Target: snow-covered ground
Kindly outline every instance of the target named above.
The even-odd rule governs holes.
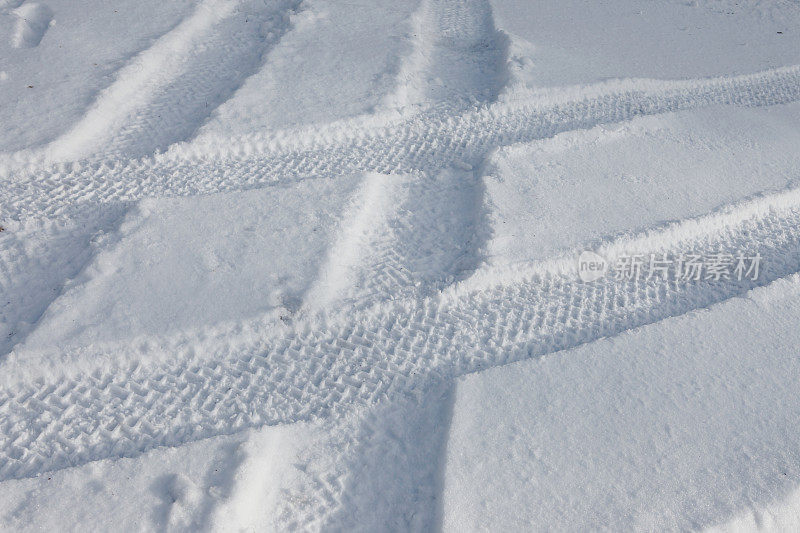
[[[795,530],[800,528],[800,402],[800,21],[797,0],[578,0],[352,0],[217,0],[133,1],[0,0],[0,290],[0,530],[391,530]]]

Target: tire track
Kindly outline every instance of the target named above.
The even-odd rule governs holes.
[[[155,342],[163,362],[144,363],[141,348],[117,347],[93,361],[128,349],[141,362],[113,369],[98,368],[70,376],[9,379],[0,392],[0,479],[18,478],[112,456],[133,456],[160,445],[173,445],[266,424],[279,424],[330,416],[354,407],[423,390],[470,372],[571,347],[744,294],[753,288],[800,271],[800,188],[748,203],[729,211],[689,221],[605,248],[604,253],[629,249],[639,253],[721,253],[762,255],[762,272],[757,281],[711,280],[680,282],[660,278],[623,280],[606,277],[592,283],[582,283],[566,268],[533,268],[516,279],[493,276],[493,284],[470,284],[427,299],[389,302],[359,312],[302,320],[280,331],[268,326],[246,335],[241,324],[216,342],[212,339],[188,346],[184,339]]]
[[[97,157],[142,157],[167,148],[172,143],[189,139],[214,109],[227,99],[261,64],[262,55],[274,45],[289,28],[288,13],[297,8],[300,0],[277,0],[268,3],[245,0],[207,0],[198,6],[194,13],[170,32],[163,36],[120,71],[116,80],[101,93],[82,119],[67,132],[41,150],[38,157],[50,162],[69,161]]]
[[[480,181],[471,171],[471,167],[462,163],[460,173],[452,168],[390,176],[383,174],[368,174],[361,193],[343,229],[339,242],[330,250],[327,266],[323,268],[317,284],[307,295],[307,308],[313,311],[347,303],[361,308],[377,301],[402,298],[442,288],[478,265],[477,249],[483,242],[477,237],[478,215],[482,207],[483,193]],[[399,107],[411,104],[437,105],[453,110],[476,98],[486,100],[495,99],[506,79],[495,72],[506,62],[506,51],[499,43],[501,35],[494,27],[491,7],[488,1],[468,2],[461,0],[424,0],[414,15],[414,48],[398,74],[398,90],[393,98]],[[446,88],[433,79],[440,75],[447,79]]]
[[[451,419],[453,399],[450,387],[434,387],[420,395],[411,395],[352,412],[343,420],[332,421],[326,424],[322,439],[301,452],[294,463],[302,465],[297,474],[300,479],[282,491],[276,514],[282,526],[291,530],[349,531],[362,529],[371,530],[429,531],[436,528],[443,480],[444,454]],[[319,453],[321,444],[326,453]]]
[[[92,156],[101,138],[112,158],[19,170],[0,194],[0,216],[13,220],[68,217],[93,204],[122,204],[149,196],[187,195],[262,187],[278,182],[363,172],[399,173],[367,185],[353,216],[364,232],[343,234],[316,294],[322,294],[321,312],[284,324],[266,321],[237,325],[209,340],[203,332],[147,341],[146,347],[109,346],[94,359],[137,360],[131,365],[77,367],[62,375],[21,375],[6,366],[0,391],[0,480],[24,477],[108,457],[135,456],[159,445],[175,445],[253,427],[329,417],[363,407],[409,403],[468,372],[561,350],[744,294],[747,290],[800,271],[800,189],[751,202],[732,210],[612,243],[600,250],[608,258],[627,250],[643,254],[663,251],[762,255],[764,268],[758,281],[700,280],[683,284],[661,279],[577,281],[569,258],[514,271],[482,272],[450,287],[477,267],[481,241],[479,211],[471,208],[482,191],[475,173],[453,169],[480,165],[493,148],[639,116],[717,105],[762,106],[800,100],[800,66],[743,76],[680,82],[623,81],[576,89],[552,98],[543,93],[521,102],[471,106],[496,100],[502,76],[502,35],[494,29],[488,2],[434,1],[424,3],[420,46],[434,52],[411,57],[400,102],[434,104],[417,115],[357,131],[352,120],[310,135],[300,131],[275,137],[245,136],[211,149],[209,142],[176,146],[167,153],[132,161],[125,156],[146,154],[192,135],[205,113],[199,103],[212,100],[211,109],[227,97],[216,92],[224,79],[226,95],[235,90],[237,73],[221,69],[211,81],[202,74],[230,53],[257,63],[247,35],[231,43],[224,39],[243,27],[229,12],[214,13],[213,35],[202,40],[209,48],[185,71],[153,90],[141,107],[126,111],[125,119],[56,148],[56,160]],[[299,495],[287,494],[285,513],[298,525],[346,524],[365,503],[355,497],[358,468],[377,468],[393,442],[373,435],[387,430],[387,417],[369,416],[350,425],[355,435],[339,435],[344,465],[313,473],[307,506],[293,506]],[[433,474],[393,465],[413,488]],[[476,80],[475,53],[492,75]],[[8,248],[13,268],[21,255],[19,244]],[[409,508],[391,508],[408,526]],[[438,72],[454,84],[428,83]],[[444,291],[423,299],[418,287]],[[325,316],[324,306],[349,304]],[[171,113],[177,96],[189,102]],[[333,261],[343,250],[350,257],[340,264]],[[412,409],[394,417],[425,415]],[[455,197],[459,200],[451,213],[445,205]],[[235,3],[220,1],[206,5],[229,6]]]
[[[398,74],[398,86],[396,92],[385,99],[384,105],[388,108],[404,109],[410,106],[429,106],[433,103],[440,103],[453,110],[466,108],[478,102],[490,102],[496,100],[508,77],[506,65],[509,41],[507,36],[495,28],[491,6],[488,0],[424,0],[412,18],[414,41],[413,51],[404,59]]]
[[[305,137],[303,131],[283,139],[242,138],[230,141],[231,148],[214,148],[213,144],[181,147],[161,156],[135,160],[120,159],[59,165],[49,169],[17,170],[0,193],[0,213],[8,219],[66,216],[80,204],[132,201],[148,196],[190,195],[257,188],[283,181],[366,172],[396,173],[431,172],[462,162],[474,165],[480,162],[488,151],[496,147],[550,137],[561,132],[631,119],[638,116],[717,105],[765,106],[793,102],[800,99],[800,67],[796,66],[736,77],[674,82],[631,81],[581,89],[555,100],[538,97],[519,103],[497,103],[461,114],[432,110],[388,125],[358,130],[341,131],[336,128]],[[210,156],[197,156],[208,149]],[[5,174],[12,173],[12,167],[6,167]]]
[[[454,282],[466,278],[480,264],[480,250],[489,234],[481,217],[483,193],[480,179],[470,170],[446,169],[433,175],[422,173],[394,175],[371,174],[366,177],[363,189],[345,222],[339,242],[330,250],[328,259],[315,285],[306,296],[306,310],[313,312],[342,306],[365,308],[380,301],[408,298],[440,290]]]
[[[0,233],[0,359],[4,356],[17,344],[24,340],[47,308],[61,293],[66,282],[78,275],[94,256],[96,249],[94,241],[116,231],[124,217],[128,206],[121,205],[98,212],[87,213],[63,224],[56,223],[30,224]]]

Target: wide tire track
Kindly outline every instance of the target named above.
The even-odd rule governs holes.
[[[131,456],[161,445],[173,445],[266,424],[280,424],[323,417],[360,405],[417,391],[472,371],[561,350],[722,301],[800,270],[800,190],[796,190],[741,206],[736,210],[695,220],[621,244],[643,254],[660,251],[761,255],[763,269],[758,281],[712,280],[682,282],[660,279],[617,280],[607,277],[592,283],[579,282],[574,274],[535,269],[517,279],[495,280],[495,285],[469,287],[422,300],[396,301],[330,319],[314,318],[299,322],[282,334],[262,335],[257,342],[237,341],[233,330],[222,347],[198,350],[178,343],[167,362],[92,372],[59,379],[25,379],[0,391],[0,479],[18,478],[112,456]]]
[[[190,195],[258,188],[282,181],[365,172],[406,173],[415,171],[432,172],[453,165],[479,163],[492,148],[549,137],[561,132],[627,120],[639,116],[718,105],[764,106],[794,102],[800,99],[800,67],[788,67],[745,76],[676,82],[633,81],[582,89],[558,101],[535,98],[526,103],[498,103],[458,115],[435,109],[386,126],[355,131],[351,123],[344,131],[303,132],[276,140],[248,137],[224,143],[234,148],[221,148],[213,144],[184,147],[155,158],[64,164],[48,169],[34,168],[24,172],[9,167],[4,171],[17,173],[0,192],[0,213],[10,219],[51,217],[69,215],[78,204],[133,201],[148,196]]]

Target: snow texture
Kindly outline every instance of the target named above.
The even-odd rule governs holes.
[[[322,0],[220,0],[132,1],[0,0],[0,293],[0,530],[330,531],[617,530],[794,530],[800,527],[800,442],[796,436],[800,291],[800,8],[796,1],[670,0],[573,1],[441,0],[327,2]],[[605,276],[582,282],[577,257],[587,250],[611,264],[627,257],[759,257],[759,275],[687,278]]]

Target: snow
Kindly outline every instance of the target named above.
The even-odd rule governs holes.
[[[511,35],[515,75],[527,84],[538,87],[580,84],[606,79],[629,78],[675,79],[748,73],[796,62],[800,36],[795,30],[800,16],[792,0],[769,2],[743,2],[735,0],[667,0],[655,2],[644,0],[625,0],[586,2],[579,0],[549,0],[533,3],[522,0],[491,0],[497,27]]]
[[[323,180],[296,183],[283,187],[200,197],[143,200],[129,210],[112,242],[97,243],[91,261],[81,270],[86,280],[73,280],[39,320],[42,327],[28,337],[19,349],[27,354],[18,356],[25,362],[37,358],[49,347],[86,346],[96,342],[160,335],[193,327],[246,319],[268,311],[278,311],[288,316],[297,310],[316,275],[337,224],[336,215],[359,180],[359,175],[335,181]]]
[[[536,528],[544,522],[555,529],[586,529],[600,524],[610,530],[694,530],[720,525],[745,508],[762,527],[771,528],[793,516],[779,510],[774,517],[765,509],[794,500],[798,478],[798,436],[792,429],[800,411],[795,391],[800,372],[797,356],[800,278],[793,276],[739,298],[563,352],[465,377],[457,383],[447,451],[444,491],[444,526],[453,531],[492,529],[516,530]]]
[[[198,134],[201,139],[255,133],[260,131],[326,123],[370,112],[394,89],[395,72],[406,45],[403,38],[408,31],[408,19],[418,6],[416,2],[396,2],[389,0],[362,0],[335,3],[316,1],[303,2],[288,18],[290,29],[281,40],[280,45],[264,58],[264,65],[244,82],[232,97],[218,108]]]
[[[767,2],[722,0],[521,1],[517,0],[230,0],[130,1],[0,0],[0,445],[0,530],[359,530],[796,530],[800,523],[800,443],[795,433],[800,277],[800,60],[800,5],[793,0]],[[587,282],[579,276],[580,255],[611,265],[631,257],[691,257],[759,257],[759,276],[667,280],[659,275],[630,279],[607,272]]]
[[[550,139],[502,148],[489,158],[489,177],[486,182],[488,200],[494,206],[491,215],[492,239],[487,249],[492,262],[521,262],[547,258],[569,250],[587,248],[622,234],[632,234],[670,222],[697,216],[766,192],[776,192],[797,185],[796,171],[800,158],[797,124],[800,120],[800,106],[791,104],[768,109],[744,109],[716,108],[639,118],[621,125],[605,126],[557,135]]]
[[[45,33],[53,20],[53,13],[47,5],[32,3],[23,5],[11,11],[17,18],[15,29],[15,34],[12,43],[15,48],[31,48],[37,46],[41,41]]]
[[[0,90],[3,104],[0,108],[0,151],[15,151],[49,141],[64,133],[73,123],[82,118],[98,93],[106,87],[135,55],[147,49],[151,43],[172,29],[191,9],[191,2],[184,0],[165,2],[151,0],[128,2],[114,6],[99,0],[90,0],[77,4],[69,0],[48,0],[38,3],[11,0],[0,3],[0,66],[0,71],[6,72]],[[24,28],[23,37],[37,27],[43,33],[34,47],[35,39],[25,38],[26,47],[16,48],[19,28]],[[19,15],[29,12],[37,15],[36,19],[23,24]],[[41,24],[43,15],[49,13],[52,17],[44,32]]]
[[[31,531],[43,528],[59,530],[67,526],[96,530],[188,530],[215,524],[224,529],[244,529],[267,523],[276,506],[273,501],[279,487],[274,481],[290,466],[296,452],[292,446],[293,439],[308,438],[309,429],[301,427],[267,428],[261,431],[200,441],[184,447],[155,450],[134,459],[106,460],[32,479],[6,481],[0,487],[0,512],[5,526],[20,531]]]

